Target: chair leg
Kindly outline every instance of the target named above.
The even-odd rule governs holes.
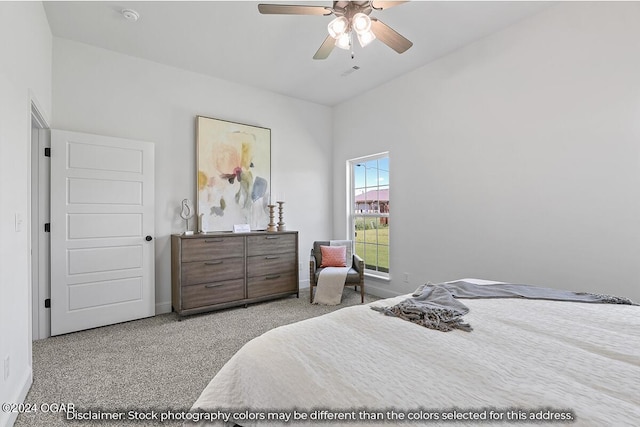
[[[361,303],[364,303],[364,287],[363,283],[360,287],[361,295]]]
[[[313,284],[310,284],[310,303],[313,303],[313,288],[314,288]]]

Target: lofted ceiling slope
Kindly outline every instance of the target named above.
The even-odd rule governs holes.
[[[260,15],[255,1],[199,1],[195,2],[151,1],[138,2],[64,1],[45,1],[44,6],[53,35],[129,55],[243,84],[324,105],[333,106],[426,64],[435,59],[517,22],[549,6],[549,2],[501,1],[413,1],[371,14],[412,41],[413,47],[400,55],[377,40],[365,48],[355,47],[353,60],[349,51],[334,49],[327,60],[312,60],[314,54],[327,35],[326,27],[332,16]],[[263,1],[262,3],[332,6],[330,1]],[[126,8],[134,9],[141,15],[137,22],[127,21],[120,12]]]

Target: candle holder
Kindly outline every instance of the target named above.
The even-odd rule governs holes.
[[[276,226],[274,222],[274,211],[275,205],[270,204],[269,206],[268,204],[269,210],[269,216],[270,220],[267,228],[267,232],[273,232],[277,231]]]
[[[283,220],[283,207],[284,201],[278,201],[276,203],[280,206],[278,207],[279,211],[279,220],[277,228],[277,231],[285,231],[286,229],[285,224]]]

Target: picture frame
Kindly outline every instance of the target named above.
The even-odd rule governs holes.
[[[201,232],[232,231],[235,224],[248,224],[251,230],[265,230],[269,222],[268,206],[270,201],[271,183],[271,129],[202,116],[196,116],[197,175],[196,179],[197,191],[197,209]]]

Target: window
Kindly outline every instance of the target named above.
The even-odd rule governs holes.
[[[365,262],[365,273],[389,278],[389,180],[390,176],[388,152],[351,160],[348,165],[350,177],[349,229],[351,233],[350,238],[355,241],[355,251]]]

